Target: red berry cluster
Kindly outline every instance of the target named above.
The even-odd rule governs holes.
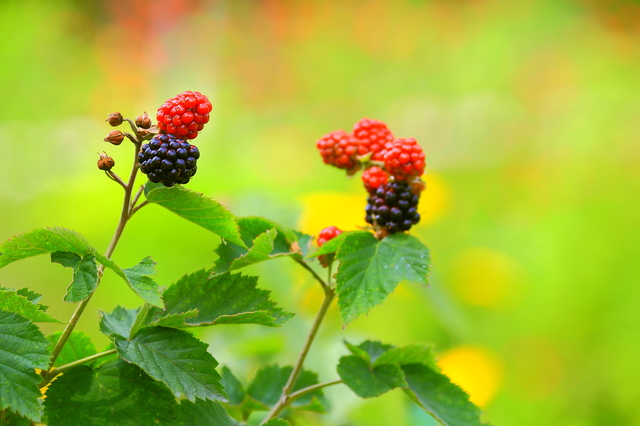
[[[159,108],[156,116],[160,130],[165,133],[174,135],[180,138],[187,139],[194,139],[209,120],[212,106],[207,97],[198,92],[186,91],[173,98],[168,100]]]
[[[420,216],[417,210],[418,199],[425,186],[420,176],[425,172],[425,156],[423,150],[414,138],[395,138],[384,122],[364,117],[354,125],[352,134],[341,130],[334,131],[322,137],[316,144],[325,163],[344,169],[351,175],[363,168],[362,180],[369,195],[366,219],[373,227],[378,237],[382,238],[392,233],[407,231],[419,221]]]
[[[340,235],[343,231],[338,228],[334,226],[330,226],[321,230],[318,236],[317,243],[318,247],[320,247],[328,241]],[[319,261],[323,267],[327,267],[333,259],[334,255],[332,254],[327,254],[318,256]]]

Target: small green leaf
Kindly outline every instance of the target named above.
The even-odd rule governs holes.
[[[375,341],[370,341],[368,340],[363,342],[359,345],[355,346],[345,341],[345,344],[352,354],[357,356],[361,358],[367,362],[368,365],[375,361],[383,354],[394,347],[393,345],[385,344]]]
[[[185,317],[184,326],[203,326],[219,324],[245,324],[249,323],[270,326],[279,326],[291,318],[294,314],[283,312],[281,308],[276,308],[275,302],[269,300],[270,291],[255,288],[257,284],[257,277],[253,277],[227,273],[210,278],[209,271],[201,270],[192,274],[183,276],[180,280],[168,288],[163,295],[166,307],[164,311],[156,308],[151,310],[148,317],[150,324],[156,324],[170,315],[180,315],[198,310],[197,316]]]
[[[218,256],[213,268],[214,273],[219,274],[275,258],[285,256],[297,255],[300,251],[292,250],[292,243],[297,240],[297,235],[290,230],[270,220],[259,217],[246,217],[237,219],[241,237],[246,247],[242,247],[232,243],[224,241],[214,250]]]
[[[193,402],[197,398],[227,401],[227,397],[220,382],[222,378],[214,369],[219,364],[207,350],[208,345],[202,342],[189,333],[177,329],[162,327],[149,327],[143,329],[128,340],[116,335],[114,342],[119,356],[127,361],[137,365],[153,378],[162,382],[173,392],[176,397],[185,397]]]
[[[88,335],[80,331],[73,331],[63,347],[54,364],[54,367],[58,367],[93,355],[97,353],[95,346]],[[50,343],[48,350],[52,351],[63,332],[57,332],[47,337]]]
[[[272,419],[270,419],[266,424],[265,422],[264,426],[291,426],[291,423],[286,420],[278,418],[274,418]]]
[[[293,232],[297,240],[298,246],[300,250],[300,253],[303,258],[307,256],[310,250],[312,242],[314,238],[312,235],[306,234],[302,232],[294,230]]]
[[[64,300],[68,302],[78,302],[84,300],[94,291],[97,286],[98,280],[98,275],[95,257],[93,254],[88,254],[83,257],[71,252],[63,252],[60,251],[51,253],[51,261],[73,269],[73,276],[71,284],[68,287]]]
[[[360,315],[366,313],[375,306],[383,302],[399,283],[405,280],[419,284],[427,285],[427,276],[429,269],[429,251],[422,243],[412,236],[400,233],[391,235],[378,242],[372,234],[364,232],[355,232],[346,236],[339,248],[336,257],[340,262],[337,274],[337,281],[338,305],[343,323],[348,324]]]
[[[356,234],[366,234],[370,235],[370,233],[365,231],[346,231],[326,242],[320,247],[312,254],[307,257],[309,258],[313,258],[318,256],[327,254],[336,253],[336,252],[340,246],[349,235]]]
[[[438,420],[445,426],[482,426],[480,419],[481,410],[469,401],[468,395],[460,388],[454,384],[444,375],[435,371],[423,364],[408,364],[402,366],[406,382],[405,393],[418,405]]]
[[[100,331],[107,336],[116,335],[121,336],[127,340],[130,336],[131,331],[136,319],[140,308],[132,309],[127,309],[118,305],[111,314],[100,311]]]
[[[240,236],[237,224],[233,215],[224,207],[216,201],[199,193],[194,192],[181,187],[173,187],[167,188],[159,187],[150,191],[146,196],[149,202],[158,204],[182,217],[218,235],[228,241],[245,248],[245,245]]]
[[[156,274],[155,265],[157,264],[150,257],[146,257],[139,263],[133,267],[124,269],[125,274],[130,283],[132,289],[144,300],[152,305],[162,308],[163,304],[161,296],[161,290],[158,284],[149,277]]]
[[[88,425],[117,426],[129,425],[142,426],[175,425],[175,411],[177,407],[174,397],[164,385],[153,380],[138,367],[118,359],[106,363],[95,369],[85,365],[78,366],[66,371],[50,384],[44,404],[49,426],[84,426]]]
[[[254,399],[264,404],[269,407],[275,405],[278,401],[292,371],[293,367],[289,366],[281,367],[277,365],[271,365],[259,369],[247,390],[247,394]],[[321,412],[325,412],[323,404],[327,404],[323,395],[322,388],[295,400],[290,407],[301,410],[308,410]],[[303,370],[300,374],[292,391],[296,391],[318,383],[317,374],[307,370]]]
[[[399,366],[392,364],[388,364],[377,366],[372,368],[365,360],[357,356],[352,355],[341,357],[337,369],[338,373],[345,384],[355,392],[359,396],[363,398],[377,397],[397,387],[406,387],[402,371]]]
[[[221,382],[226,392],[229,397],[229,404],[234,405],[241,405],[244,400],[246,395],[242,385],[238,379],[234,376],[230,369],[225,365],[221,370],[222,380]]]
[[[230,417],[223,406],[218,402],[209,400],[205,401],[196,399],[195,403],[183,399],[177,409],[177,419],[176,426],[239,426],[240,424]]]
[[[35,371],[35,369],[47,369],[50,355],[47,349],[49,342],[36,326],[29,320],[15,313],[0,310],[0,411],[7,408],[12,411],[33,421],[40,421],[40,407],[38,400],[42,395],[37,386],[42,379]]]
[[[30,292],[26,289],[15,290],[0,288],[0,310],[2,310],[16,313],[34,322],[53,322],[60,323],[63,322],[50,316],[45,312],[46,306],[37,304],[39,297],[38,293]],[[22,295],[23,293],[26,297]]]

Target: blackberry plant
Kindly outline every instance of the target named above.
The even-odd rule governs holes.
[[[395,139],[384,123],[366,118],[355,124],[353,133],[335,130],[316,142],[324,162],[354,175],[360,170],[369,199],[365,216],[371,228],[343,231],[330,224],[320,233],[313,249],[313,237],[262,217],[237,217],[213,199],[184,187],[195,174],[200,151],[192,143],[209,119],[211,104],[203,94],[187,91],[165,102],[158,111],[155,126],[146,112],[133,120],[113,112],[106,120],[113,128],[127,123],[132,132],[113,129],[104,140],[116,146],[132,146],[135,156],[126,180],[114,173],[115,161],[105,152],[99,155],[98,169],[123,188],[122,210],[112,240],[103,254],[78,233],[63,227],[37,229],[12,237],[0,244],[0,268],[31,256],[47,254],[51,261],[71,269],[72,278],[63,300],[77,305],[74,313],[66,322],[52,317],[40,302],[41,295],[27,288],[0,288],[0,425],[27,425],[74,426],[101,425],[140,426],[149,425],[278,426],[295,425],[297,411],[327,412],[325,393],[332,386],[346,386],[362,398],[376,397],[398,387],[416,404],[445,426],[482,426],[479,409],[469,401],[467,394],[440,372],[430,344],[416,343],[401,347],[372,340],[345,344],[345,355],[336,360],[335,376],[323,378],[305,368],[305,361],[329,307],[336,300],[344,327],[383,302],[402,280],[426,286],[430,260],[429,250],[408,232],[419,219],[419,199],[423,189],[424,153],[414,139]],[[196,327],[243,324],[283,327],[294,314],[283,311],[258,284],[258,277],[245,274],[241,268],[280,257],[289,258],[312,276],[324,293],[316,317],[294,365],[265,365],[245,384],[226,366],[218,366],[215,351],[190,332]],[[130,219],[148,204],[156,204],[220,237],[215,263],[197,271],[190,271],[164,290],[154,279],[156,264],[149,255],[133,266],[122,267],[112,257]],[[111,341],[109,348],[99,352],[87,334],[75,328],[108,268],[121,278],[142,301],[137,309],[118,306],[111,312],[100,312],[99,328]],[[60,330],[46,337],[36,324],[43,322],[60,323]],[[141,185],[135,183],[141,172],[149,181]]]

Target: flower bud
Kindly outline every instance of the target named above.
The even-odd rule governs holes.
[[[108,142],[114,145],[118,145],[121,144],[125,137],[125,134],[119,130],[112,130],[104,139],[105,142]]]
[[[107,121],[110,125],[114,127],[118,126],[123,123],[123,118],[121,114],[118,112],[114,112],[116,113],[110,113],[108,117],[105,121]]]
[[[100,157],[97,163],[97,165],[100,170],[109,171],[115,165],[115,161],[104,152],[103,153],[99,153]]]
[[[136,118],[135,122],[136,126],[137,126],[144,129],[148,129],[151,125],[151,120],[149,116],[145,111],[144,113]]]

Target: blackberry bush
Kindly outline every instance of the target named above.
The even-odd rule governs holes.
[[[115,149],[133,147],[134,158],[127,180],[115,174],[116,161],[103,151],[96,166],[123,189],[124,195],[119,221],[104,254],[92,246],[80,233],[61,227],[35,229],[0,243],[0,268],[22,259],[47,253],[52,261],[72,270],[72,279],[62,299],[77,306],[69,320],[56,320],[39,301],[42,296],[26,288],[0,288],[0,426],[27,426],[44,423],[50,426],[117,425],[122,426],[185,426],[189,425],[244,426],[294,426],[301,410],[324,413],[329,409],[324,393],[331,386],[345,386],[362,398],[373,398],[399,388],[420,408],[446,426],[481,426],[479,409],[470,402],[467,395],[440,372],[430,344],[417,343],[399,347],[373,340],[353,344],[345,341],[344,355],[326,358],[337,366],[326,378],[306,369],[305,360],[328,311],[335,299],[343,328],[382,303],[401,281],[426,286],[430,262],[429,249],[407,231],[419,221],[418,204],[424,184],[420,178],[424,163],[416,144],[389,142],[391,134],[382,122],[362,119],[354,128],[355,135],[343,131],[331,132],[316,143],[325,162],[353,174],[360,170],[369,198],[366,215],[369,229],[343,231],[333,226],[321,230],[314,251],[310,235],[257,216],[237,217],[214,199],[183,187],[196,173],[199,150],[189,142],[208,120],[211,104],[199,92],[185,92],[160,107],[157,126],[145,112],[132,121],[115,112],[106,120],[111,127],[128,123],[132,133],[114,130],[105,139]],[[258,278],[239,269],[276,258],[287,258],[307,272],[324,295],[296,361],[291,365],[268,364],[259,368],[250,380],[240,380],[248,375],[220,365],[214,357],[220,348],[209,346],[190,331],[195,327],[241,324],[280,327],[293,317],[271,300],[269,291],[258,287]],[[217,246],[203,248],[208,253],[213,249],[217,258],[196,272],[187,272],[167,288],[157,283],[155,263],[149,255],[133,266],[123,268],[113,254],[131,217],[149,204],[158,205],[216,235]],[[88,335],[75,328],[99,285],[106,269],[110,269],[141,299],[138,308],[115,307],[111,312],[100,312],[99,329],[111,342],[105,350],[98,351]],[[56,323],[60,329],[46,336],[36,323]],[[135,184],[141,173],[149,179],[143,185]],[[185,241],[175,247],[198,248]],[[382,141],[387,141],[382,162]]]

